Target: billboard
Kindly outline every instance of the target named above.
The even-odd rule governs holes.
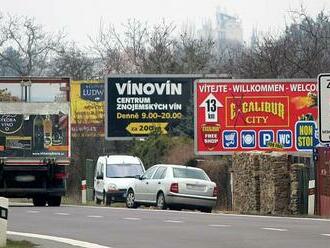
[[[0,157],[39,157],[50,156],[67,157],[69,154],[68,115],[60,113],[58,114],[36,115],[10,114],[0,114]]]
[[[317,86],[316,80],[309,79],[285,80],[270,79],[238,80],[196,80],[194,90],[195,98],[194,102],[195,114],[195,153],[202,155],[230,154],[234,152],[257,150],[261,151],[280,150],[290,152],[310,152],[317,143]]]
[[[320,132],[319,138],[320,136],[320,141],[324,143],[329,143],[330,141],[330,115],[329,117],[330,109],[330,73],[326,74],[320,74],[318,77],[318,81],[319,93],[318,97],[319,103],[319,113],[318,111],[319,119],[319,126]]]
[[[89,137],[93,137],[97,136],[102,137],[104,136],[104,81],[71,81],[71,128],[73,137],[80,136]]]
[[[150,133],[157,132],[165,134],[172,128],[179,124],[186,114],[187,108],[191,103],[193,79],[197,78],[192,75],[111,75],[106,80],[106,122],[106,138],[110,140],[122,140],[148,136]]]

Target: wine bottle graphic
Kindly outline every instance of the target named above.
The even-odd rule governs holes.
[[[52,122],[50,118],[50,115],[46,115],[46,119],[43,122],[44,139],[44,148],[47,149],[52,145]]]
[[[52,145],[56,146],[61,145],[62,145],[63,141],[63,134],[61,128],[59,126],[59,116],[57,115],[55,115],[54,120],[53,130],[52,141]]]
[[[36,115],[33,122],[33,146],[34,150],[39,151],[43,150],[44,146],[44,131],[43,122],[44,120],[42,116],[40,115]]]

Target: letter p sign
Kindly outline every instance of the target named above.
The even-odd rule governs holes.
[[[268,143],[270,142],[274,142],[274,132],[270,130],[266,130],[264,131],[260,131],[259,134],[259,144],[260,148],[265,148],[269,147]]]

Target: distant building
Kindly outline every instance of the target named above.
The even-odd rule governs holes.
[[[243,42],[243,33],[241,20],[237,17],[229,15],[218,9],[216,12],[216,26],[217,40],[219,44],[223,43],[224,42],[237,43],[242,44]]]

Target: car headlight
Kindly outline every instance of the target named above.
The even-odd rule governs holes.
[[[118,189],[117,185],[112,183],[111,182],[108,186],[108,191],[117,191]]]

